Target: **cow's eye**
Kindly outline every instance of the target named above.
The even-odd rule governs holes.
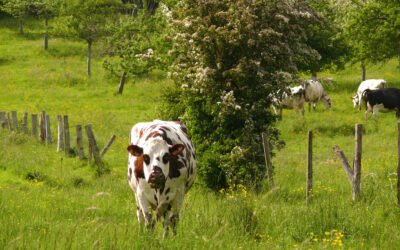
[[[162,159],[164,164],[165,164],[169,161],[170,157],[170,156],[167,152],[163,157]]]
[[[143,154],[143,159],[146,165],[150,164],[150,159],[149,155],[145,154],[144,156]]]

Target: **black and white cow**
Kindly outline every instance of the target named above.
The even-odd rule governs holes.
[[[179,122],[164,121],[156,120],[152,122],[142,122],[137,124],[132,128],[130,136],[130,144],[127,149],[129,151],[128,174],[128,181],[130,186],[134,192],[137,206],[137,216],[140,223],[144,222],[147,227],[153,228],[155,223],[152,217],[154,210],[158,219],[163,217],[164,225],[164,236],[167,235],[169,226],[172,224],[174,233],[176,234],[176,224],[179,218],[179,214],[183,201],[185,193],[189,190],[193,183],[197,172],[195,150],[192,142],[189,138],[186,127]]]
[[[400,116],[400,89],[392,88],[385,88],[381,89],[374,90],[366,89],[363,93],[363,97],[365,101],[366,105],[365,119],[368,120],[368,115],[371,111],[374,115],[374,119],[377,119],[379,111],[396,110],[396,117],[399,118]]]
[[[303,86],[297,86],[295,87],[289,87],[288,86],[287,91],[282,93],[281,100],[278,99],[280,98],[274,97],[272,99],[272,104],[271,106],[275,114],[279,114],[277,110],[281,108],[290,109],[294,109],[297,115],[301,112],[304,117],[304,108],[305,100],[304,93],[305,91]]]
[[[367,89],[373,90],[386,88],[387,87],[387,83],[385,80],[381,79],[367,79],[369,80],[362,81],[359,86],[357,91],[356,95],[352,97],[353,103],[354,108],[358,107],[358,110],[362,110],[361,109],[363,98],[363,92]]]

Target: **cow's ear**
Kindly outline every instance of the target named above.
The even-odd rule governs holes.
[[[129,145],[127,148],[127,149],[133,156],[137,156],[137,157],[142,155],[143,153],[143,148],[140,147],[136,145]]]
[[[177,144],[173,145],[172,147],[170,147],[169,151],[171,155],[176,156],[180,154],[185,148],[186,147],[182,144]]]

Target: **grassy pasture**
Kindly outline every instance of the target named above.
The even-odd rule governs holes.
[[[98,53],[93,60],[92,79],[86,78],[86,48],[84,43],[51,38],[48,51],[43,50],[39,23],[34,21],[26,22],[25,35],[17,34],[17,21],[0,19],[0,110],[8,111],[17,110],[21,120],[23,112],[38,113],[44,109],[51,116],[53,139],[56,131],[56,114],[69,114],[72,139],[75,135],[74,126],[78,124],[92,124],[98,142],[102,147],[113,133],[118,137],[104,159],[111,172],[96,178],[94,168],[74,158],[66,158],[63,153],[55,153],[55,144],[49,146],[41,145],[35,138],[0,130],[0,249],[7,249],[384,249],[400,249],[400,212],[396,204],[397,122],[394,113],[380,114],[378,122],[364,120],[364,111],[360,112],[352,108],[351,97],[357,89],[360,70],[355,66],[339,72],[325,72],[321,75],[334,78],[335,83],[326,87],[333,102],[333,109],[327,110],[319,103],[316,113],[307,111],[304,118],[296,117],[293,111],[285,110],[283,120],[277,124],[287,145],[274,156],[276,190],[257,193],[241,188],[235,192],[229,190],[216,195],[196,184],[185,199],[177,236],[163,239],[160,223],[153,234],[140,228],[136,220],[134,199],[126,180],[127,145],[130,126],[139,121],[156,119],[158,98],[164,86],[170,83],[163,73],[156,73],[127,85],[122,96],[114,95],[118,80],[107,75],[102,68],[102,58]],[[351,162],[354,148],[354,127],[356,123],[363,123],[362,199],[356,203],[351,202],[351,189],[339,160],[331,149],[337,143]],[[305,205],[305,189],[307,138],[308,129],[314,132],[314,185],[311,205]],[[391,87],[400,87],[400,73],[395,60],[383,65],[368,68],[367,78],[385,78]]]

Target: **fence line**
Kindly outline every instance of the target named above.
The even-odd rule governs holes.
[[[51,121],[50,116],[43,110],[41,110],[39,118],[37,114],[31,114],[31,125],[30,134],[33,136],[38,138],[40,142],[50,145],[52,144]],[[57,114],[57,147],[56,151],[60,152],[64,151],[66,156],[72,156],[70,140],[69,119],[67,115],[62,116]],[[7,129],[14,132],[20,132],[23,134],[28,134],[28,113],[25,111],[23,117],[20,128],[18,124],[17,111],[11,111],[11,119],[10,116],[10,112],[0,111],[0,127]],[[113,143],[116,137],[117,136],[113,135],[100,153],[91,125],[85,125],[87,132],[89,148],[88,146],[89,158],[90,161],[93,154],[96,164],[100,167],[105,166],[101,159],[107,152]],[[82,130],[82,125],[76,125],[76,135],[77,155],[81,160],[85,160]]]

